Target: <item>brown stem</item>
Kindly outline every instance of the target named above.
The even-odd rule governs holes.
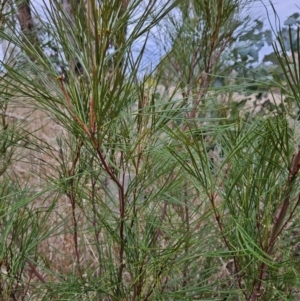
[[[224,232],[223,225],[221,219],[221,218],[215,204],[215,199],[217,195],[217,193],[213,194],[211,194],[210,199],[213,210],[221,235],[226,246],[229,251],[233,250],[232,249],[228,240]],[[239,268],[237,260],[235,256],[234,255],[233,259],[235,270],[235,274],[238,274],[239,272]],[[239,275],[237,278],[237,282],[239,286],[240,289],[242,289],[242,285],[241,281],[242,275]]]
[[[76,203],[75,184],[74,182],[75,170],[80,157],[80,154],[83,143],[81,141],[78,146],[77,144],[77,149],[70,169],[68,172],[68,177],[72,179],[69,180],[70,185],[70,189],[71,190],[67,191],[67,195],[70,201],[72,210],[73,228],[73,237],[77,267],[80,277],[83,275],[80,263],[80,254],[78,242],[78,223],[76,215]]]
[[[37,271],[35,265],[31,262],[29,261],[27,262],[30,268],[30,272],[34,274],[42,283],[46,283],[46,281],[44,277]]]
[[[100,277],[101,277],[102,273],[102,262],[101,264],[102,259],[100,246],[101,246],[99,237],[100,233],[100,230],[98,229],[97,222],[97,217],[96,213],[97,211],[95,203],[96,193],[96,186],[97,180],[93,175],[91,180],[92,182],[91,201],[92,201],[93,213],[93,219],[92,223],[93,223],[94,234],[96,242],[96,246],[98,253],[99,271],[97,276]]]
[[[75,252],[76,262],[77,260],[77,266],[80,277],[82,277],[82,272],[80,264],[80,255],[78,241],[78,224],[76,216],[76,198],[73,192],[67,194],[70,200],[72,209],[73,228],[73,236]]]
[[[70,97],[64,85],[62,78],[58,77],[60,84],[61,89],[64,95],[70,112],[73,118],[78,124],[84,132],[91,140],[93,146],[96,151],[101,162],[106,172],[111,178],[113,182],[117,185],[119,194],[120,225],[119,232],[120,241],[119,262],[119,270],[118,274],[120,283],[121,283],[124,266],[124,254],[125,242],[124,238],[125,208],[125,201],[124,186],[115,174],[113,170],[106,161],[106,159],[101,150],[101,147],[95,135],[96,126],[94,101],[91,99],[89,107],[90,122],[89,127],[77,116],[72,104]],[[73,192],[68,196],[71,201],[74,231],[74,239],[76,255],[78,266],[79,271],[82,276],[80,265],[80,256],[78,248],[78,239],[77,226],[78,226],[75,212],[76,206],[76,200]],[[73,177],[70,181],[73,187]]]
[[[158,281],[155,281],[155,282],[150,290],[146,296],[145,295],[144,301],[147,301],[150,297],[152,294],[154,290],[157,285]],[[164,267],[161,267],[159,272],[158,273],[156,277],[156,279],[159,279],[162,274],[162,273],[164,269]]]
[[[294,158],[293,158],[292,162],[292,166],[290,170],[289,169],[289,174],[287,182],[287,196],[284,200],[279,209],[275,217],[275,224],[274,224],[271,236],[265,248],[265,252],[270,256],[272,255],[275,243],[278,237],[282,232],[288,221],[292,218],[295,211],[296,207],[300,202],[300,195],[298,196],[298,200],[291,213],[286,221],[284,221],[289,208],[291,203],[290,200],[290,196],[293,185],[295,182],[300,169],[300,149]],[[266,277],[268,266],[264,261],[261,265],[260,274],[258,279],[253,285],[253,291],[251,295],[249,300],[253,301],[258,299],[262,293],[262,289],[263,281]]]
[[[161,225],[163,221],[167,211],[168,204],[165,200],[161,216],[160,217],[160,225]],[[161,229],[158,227],[156,231],[155,241],[156,240],[157,240],[162,233]]]
[[[120,226],[119,233],[120,241],[119,260],[119,280],[121,284],[122,278],[123,270],[125,266],[124,261],[124,255],[125,241],[124,236],[125,216],[125,202],[124,187],[125,171],[123,167],[122,174],[123,172],[121,187],[123,189],[119,189],[119,206],[120,216],[119,214],[120,220]],[[123,153],[121,153],[121,162],[123,162]]]

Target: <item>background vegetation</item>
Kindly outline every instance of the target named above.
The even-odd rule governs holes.
[[[1,82],[0,181],[0,268],[0,300],[299,300],[299,178],[300,162],[298,113],[300,104],[299,92],[299,15],[292,15],[281,28],[264,32],[261,20],[253,20],[245,12],[257,1],[225,0],[185,0],[147,1],[137,0],[67,1],[51,1],[43,20],[28,1],[2,1],[0,37],[5,44]],[[147,42],[154,29],[157,41],[167,53],[154,68],[145,69],[145,52]],[[273,43],[276,68],[270,69],[255,65],[262,43]],[[259,112],[236,99],[238,93],[249,94],[254,92],[258,102],[265,91],[269,93],[268,104]],[[141,51],[137,54],[132,51],[137,42]]]

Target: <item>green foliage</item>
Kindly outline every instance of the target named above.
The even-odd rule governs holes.
[[[87,8],[78,9],[73,5],[73,17],[68,14],[59,3],[53,2],[48,11],[47,32],[59,49],[60,62],[64,62],[64,74],[59,73],[56,63],[44,51],[43,44],[25,42],[22,34],[12,31],[16,26],[7,19],[0,31],[0,37],[19,47],[19,51],[11,60],[2,62],[7,73],[1,78],[0,185],[1,240],[0,245],[0,300],[262,300],[296,300],[299,286],[298,233],[299,178],[300,162],[298,121],[284,102],[280,108],[275,102],[273,115],[264,116],[250,112],[242,114],[243,104],[234,103],[233,93],[238,87],[233,83],[224,86],[227,80],[223,58],[235,41],[234,32],[242,23],[236,21],[242,4],[238,1],[191,1],[188,7],[184,1],[151,1],[144,7],[144,1],[88,1]],[[167,29],[173,48],[150,76],[141,76],[141,63],[150,31],[156,24],[163,28],[166,21],[172,21]],[[295,52],[290,63],[283,40],[279,36],[275,49],[276,56],[285,73],[286,87],[278,80],[273,83],[285,92],[293,106],[299,108],[299,69]],[[260,84],[266,73],[257,71],[253,82],[244,84],[246,90]],[[142,40],[141,53],[136,57],[131,56],[133,43]],[[172,76],[173,90],[166,84],[167,76]],[[262,22],[256,20],[257,31],[262,29]],[[170,91],[162,91],[161,83],[165,84]],[[215,85],[217,76],[225,82]],[[293,34],[290,29],[289,40],[293,45]],[[176,20],[175,13],[180,12],[181,20]]]

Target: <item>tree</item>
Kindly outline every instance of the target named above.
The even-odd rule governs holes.
[[[17,8],[18,12],[17,14],[18,20],[20,24],[21,30],[28,39],[30,42],[30,35],[32,34],[33,28],[34,27],[33,22],[30,5],[30,0],[26,0],[26,1],[17,2]]]
[[[1,79],[0,150],[0,266],[0,300],[6,300],[202,300],[295,300],[299,284],[299,263],[297,258],[299,206],[299,159],[298,142],[299,130],[297,121],[284,110],[269,116],[252,115],[248,118],[229,111],[230,96],[236,85],[224,77],[230,66],[224,63],[236,41],[235,33],[246,25],[239,18],[243,3],[235,0],[203,1],[168,1],[89,1],[82,7],[76,2],[51,2],[47,12],[47,21],[42,22],[32,9],[32,17],[43,31],[37,33],[39,44],[26,39],[26,32],[17,32],[11,19],[17,11],[9,10],[4,26],[0,28],[0,38],[19,48],[13,63],[1,61],[6,71]],[[170,45],[162,44],[169,53],[151,74],[141,74],[141,65],[147,41],[154,26],[169,33]],[[286,88],[277,83],[299,106],[298,77],[289,75]],[[167,71],[176,88],[161,94],[159,83]],[[279,61],[287,67],[283,41],[279,38],[275,51]],[[139,40],[141,52],[133,57],[132,47]],[[225,85],[214,87],[216,79],[223,77]],[[59,68],[65,68],[66,79]]]

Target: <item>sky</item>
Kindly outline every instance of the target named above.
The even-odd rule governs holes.
[[[261,2],[256,2],[250,9],[251,16],[255,18],[261,18],[264,22],[265,26],[264,29],[269,29],[271,24],[275,29],[275,16],[273,11],[270,5],[268,0],[261,0]],[[283,23],[289,16],[295,12],[300,12],[300,4],[297,8],[297,0],[272,0],[273,4],[279,16],[281,25],[283,25]],[[158,50],[155,41],[150,37],[147,45],[146,52],[145,65],[149,65],[149,69],[152,69],[155,64],[159,61],[161,51]],[[42,17],[43,19],[43,6],[48,5],[50,0],[32,0],[32,4]],[[259,60],[261,61],[264,55],[272,52],[272,46],[264,46],[259,53]],[[137,43],[134,47],[133,52],[138,53],[141,46]],[[0,59],[3,56],[1,46],[0,48]],[[269,21],[267,16],[269,13]],[[144,67],[147,68],[147,66]]]

